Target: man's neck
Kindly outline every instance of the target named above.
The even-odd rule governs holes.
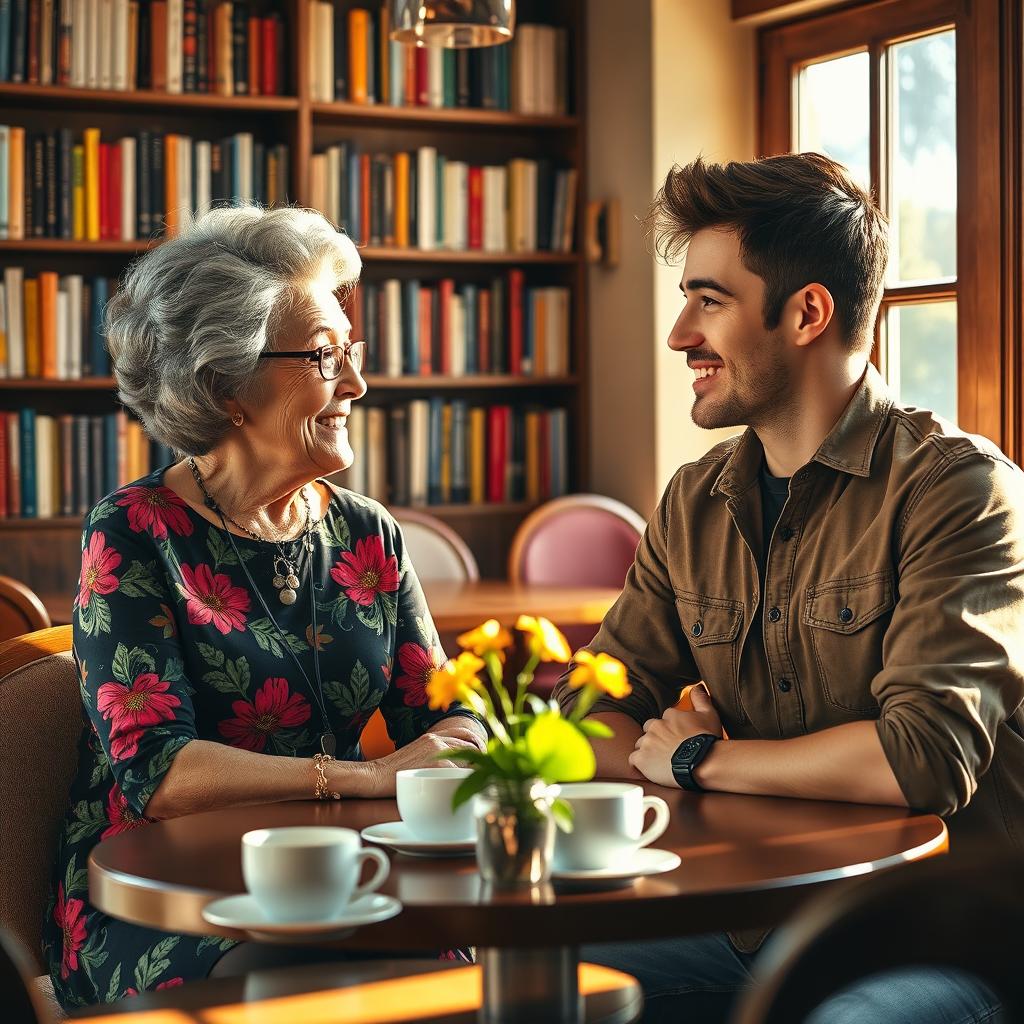
[[[779,418],[770,423],[751,426],[763,445],[768,473],[778,477],[791,477],[799,469],[808,463],[841,417],[860,385],[866,370],[866,363],[850,361],[839,374],[826,382],[819,380],[809,380]]]

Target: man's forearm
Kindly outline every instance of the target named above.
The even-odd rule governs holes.
[[[604,723],[615,733],[611,739],[596,739],[592,741],[597,764],[595,775],[599,778],[632,779],[643,780],[644,776],[628,763],[628,759],[643,731],[641,725],[628,715],[620,712],[606,712],[588,715],[586,719]]]
[[[784,740],[723,740],[715,744],[695,772],[696,781],[707,790],[907,806],[906,801],[882,748],[874,722],[859,721]]]

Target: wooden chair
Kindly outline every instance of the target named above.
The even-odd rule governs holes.
[[[71,653],[72,627],[60,626],[32,632],[0,644],[0,729],[5,741],[0,747],[0,804],[4,809],[4,833],[0,848],[0,924],[25,948],[37,975],[46,971],[41,956],[41,935],[59,829],[65,812],[68,794],[77,766],[77,746],[82,727],[82,710],[77,673]],[[37,986],[58,1013],[48,977],[38,979]]]
[[[508,576],[511,583],[622,587],[646,525],[642,517],[627,505],[609,497],[593,494],[575,494],[551,500],[532,512],[518,527],[512,541],[508,562]],[[532,688],[543,696],[548,696],[561,674],[561,666],[544,664],[538,666]],[[571,648],[576,650],[590,642],[598,630],[592,626],[566,626],[565,634]]]
[[[45,1024],[49,1020],[48,1009],[33,990],[31,961],[17,941],[0,927],[0,1005],[3,1009],[3,1020],[8,1024]]]
[[[37,630],[48,628],[52,625],[50,617],[38,596],[26,585],[10,577],[0,575],[0,642]]]
[[[479,579],[479,570],[474,555],[460,535],[443,521],[418,509],[410,508],[398,508],[391,510],[402,529],[409,556],[419,578],[425,580],[475,581]]]
[[[1024,856],[1006,850],[954,857],[941,856],[855,879],[825,893],[807,905],[774,935],[755,965],[754,983],[741,999],[732,1019],[733,1024],[790,1024],[804,1020],[813,1008],[854,981],[888,969],[914,965],[954,968],[971,973],[990,985],[1003,1000],[1005,1021],[1024,1021],[1024,973],[1021,969],[1020,937],[1024,932]]]
[[[479,580],[479,570],[474,556],[462,538],[443,521],[418,509],[408,508],[391,509],[402,530],[409,556],[420,580],[446,580],[470,582]],[[377,710],[368,721],[361,735],[360,742],[364,757],[371,760],[394,752],[394,745],[387,733],[385,721]]]

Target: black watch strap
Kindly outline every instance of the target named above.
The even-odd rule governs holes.
[[[673,775],[680,788],[694,792],[703,792],[703,788],[694,777],[694,771],[707,754],[719,737],[712,734],[705,733],[689,737],[681,742],[672,756],[671,763]]]

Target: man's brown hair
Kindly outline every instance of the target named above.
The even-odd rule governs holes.
[[[819,153],[799,153],[769,157],[750,162],[706,163],[699,157],[685,166],[674,165],[647,213],[646,224],[654,239],[657,253],[668,262],[676,262],[695,233],[706,228],[732,228],[738,233],[743,265],[765,281],[765,293],[762,317],[766,330],[777,328],[785,301],[803,286],[815,281],[827,287],[833,297],[837,322],[847,347],[870,347],[888,256],[888,222],[870,195],[857,185],[842,165]]]

